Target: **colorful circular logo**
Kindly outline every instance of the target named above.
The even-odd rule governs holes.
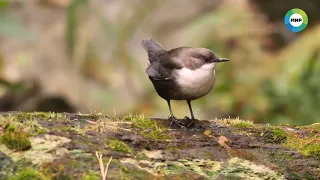
[[[299,32],[305,29],[308,23],[308,17],[306,13],[302,10],[297,8],[296,8],[289,10],[286,14],[284,20],[284,22],[288,29],[292,31],[293,32]]]

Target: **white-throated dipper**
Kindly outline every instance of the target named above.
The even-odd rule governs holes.
[[[153,84],[159,96],[166,100],[168,104],[171,116],[172,122],[175,122],[177,125],[182,126],[174,117],[171,107],[170,100],[186,100],[188,104],[191,115],[192,124],[195,120],[191,105],[191,101],[202,97],[209,93],[213,87],[215,82],[215,67],[217,63],[228,61],[226,58],[218,58],[211,50],[204,48],[181,47],[169,50],[170,51],[165,50],[159,43],[152,39],[148,40],[142,40],[141,44],[147,52],[150,63],[146,71],[146,73]]]

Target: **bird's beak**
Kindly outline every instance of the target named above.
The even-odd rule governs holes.
[[[218,58],[217,61],[217,63],[229,61],[229,59],[225,58]]]

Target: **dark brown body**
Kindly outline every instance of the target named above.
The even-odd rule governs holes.
[[[175,82],[174,84],[174,80],[155,80],[151,77],[149,75],[149,78],[153,84],[159,96],[166,100],[177,100],[179,95],[179,90],[176,84]]]

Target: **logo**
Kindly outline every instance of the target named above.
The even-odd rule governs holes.
[[[305,29],[308,23],[308,17],[306,13],[302,10],[297,8],[296,8],[289,10],[286,14],[284,20],[284,22],[288,29],[292,31],[293,32],[299,32]]]

